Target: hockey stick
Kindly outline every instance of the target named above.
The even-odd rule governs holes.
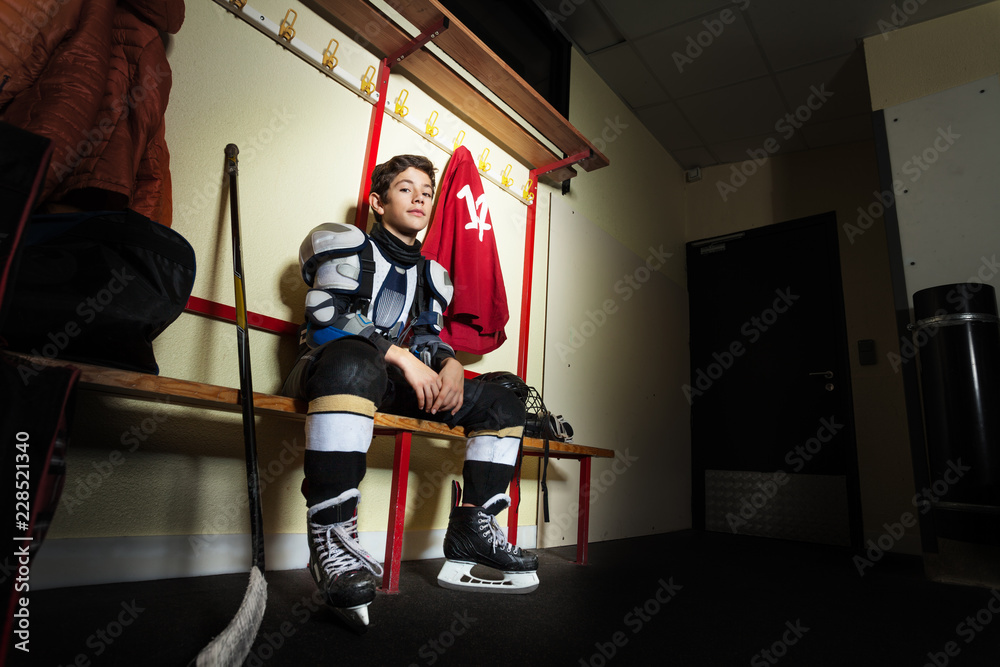
[[[265,568],[259,474],[257,460],[251,370],[247,324],[247,311],[243,274],[237,186],[238,164],[238,147],[230,143],[225,150],[229,178],[233,252],[233,259],[240,385],[250,517],[252,559],[249,585],[240,608],[228,627],[207,645],[196,658],[198,667],[221,665],[236,667],[242,665],[252,646],[262,620],[266,604],[267,586],[263,574]]]

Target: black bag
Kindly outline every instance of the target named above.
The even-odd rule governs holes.
[[[19,270],[10,295],[6,320],[0,333],[10,349],[43,357],[64,359],[155,374],[158,370],[151,342],[182,313],[194,283],[196,264],[193,248],[180,234],[133,211],[96,212],[33,216],[29,224]]]
[[[24,232],[31,212],[41,191],[53,150],[50,140],[0,121],[0,325],[2,325],[6,311],[4,298],[8,285],[16,274]]]
[[[516,374],[506,371],[496,371],[477,376],[480,381],[495,383],[505,387],[515,393],[525,405],[526,420],[523,432],[524,436],[543,439],[543,460],[540,484],[542,495],[544,521],[549,523],[549,510],[547,490],[547,472],[549,457],[550,440],[568,441],[573,435],[573,430],[561,415],[554,416],[546,408],[538,391],[526,383]],[[523,447],[518,456],[515,475],[515,480],[519,480],[521,460],[523,452]]]
[[[28,610],[14,603],[23,600],[27,586],[15,588],[15,572],[34,560],[42,544],[57,508],[65,477],[69,427],[72,420],[76,384],[81,371],[74,368],[44,368],[26,383],[22,363],[0,354],[0,396],[5,397],[0,407],[0,471],[13,487],[7,506],[12,510],[6,529],[0,532],[11,547],[7,561],[11,572],[0,580],[0,602],[5,612],[3,637],[0,641],[0,664],[5,664],[5,656],[14,654],[13,645],[28,639],[28,632],[15,622],[14,614]],[[23,560],[26,551],[29,559]]]

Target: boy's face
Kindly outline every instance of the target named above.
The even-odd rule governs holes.
[[[424,229],[429,222],[433,200],[433,189],[429,176],[424,172],[414,167],[409,167],[394,178],[384,199],[374,193],[370,194],[370,206],[382,216],[383,225],[392,233],[411,246],[418,233]]]

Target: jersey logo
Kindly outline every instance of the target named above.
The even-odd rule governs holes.
[[[465,200],[471,221],[465,225],[465,229],[478,229],[479,242],[483,241],[484,231],[492,229],[490,225],[486,222],[488,214],[488,209],[484,192],[473,203],[473,194],[470,185],[466,184],[457,194],[457,197]]]

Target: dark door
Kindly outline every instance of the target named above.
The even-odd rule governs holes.
[[[692,405],[693,525],[707,529],[836,544],[860,544],[861,525],[847,345],[835,214],[830,213],[687,244],[691,332],[691,382],[682,389]]]

